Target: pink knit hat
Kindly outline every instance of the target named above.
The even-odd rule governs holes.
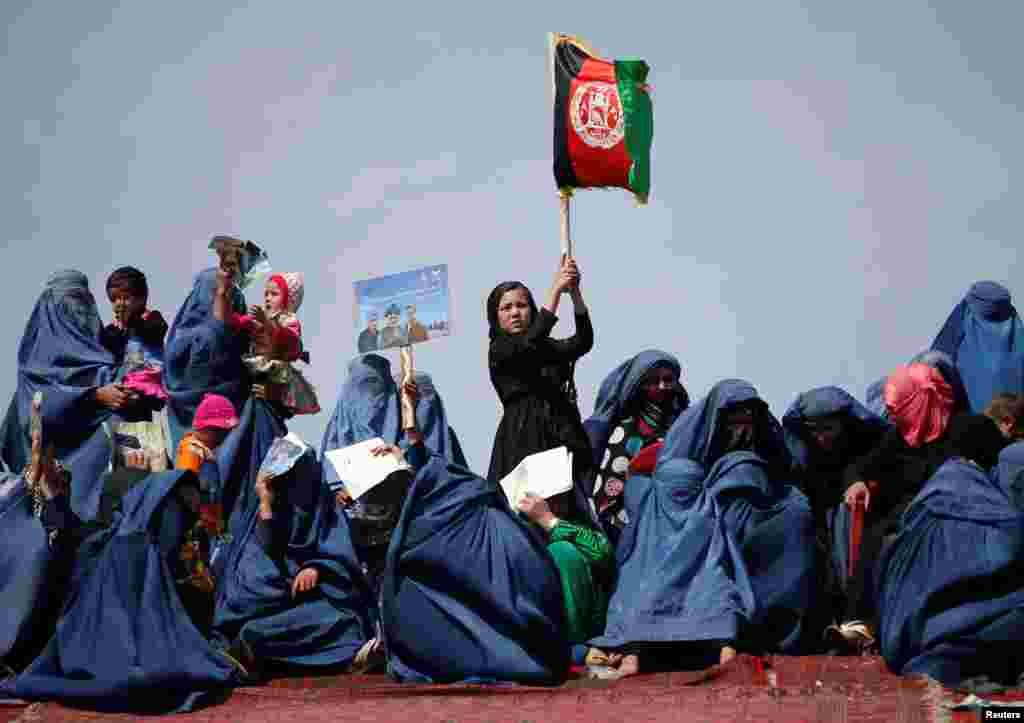
[[[236,411],[231,402],[226,398],[220,395],[206,393],[201,401],[196,411],[192,425],[194,430],[213,428],[229,430],[237,426],[239,422]]]

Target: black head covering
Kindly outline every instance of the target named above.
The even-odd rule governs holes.
[[[997,464],[1000,453],[1008,443],[995,422],[987,416],[979,414],[960,414],[952,418],[947,432],[946,443],[947,457],[960,457],[971,460],[986,470],[990,470]]]

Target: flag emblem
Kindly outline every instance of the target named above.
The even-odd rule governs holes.
[[[591,147],[605,149],[613,148],[623,140],[625,133],[625,127],[621,104],[616,85],[604,82],[585,82],[578,86],[573,96],[571,104],[571,120],[574,131],[585,144]]]

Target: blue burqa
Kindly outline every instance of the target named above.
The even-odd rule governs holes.
[[[143,712],[168,712],[189,710],[206,698],[238,682],[233,663],[206,640],[191,621],[175,588],[176,563],[184,533],[194,518],[174,493],[180,483],[195,484],[195,477],[186,470],[154,474],[126,494],[113,526],[89,537],[80,547],[63,617],[45,650],[24,673],[4,684],[3,694],[26,700],[55,700],[68,704],[98,709]]]
[[[652,477],[632,476],[626,488],[626,508],[630,518],[616,552],[620,569],[617,587],[611,599],[604,635],[590,642],[598,647],[617,648],[639,643],[730,641],[745,649],[794,652],[802,640],[804,619],[812,605],[815,588],[814,522],[805,496],[787,482],[788,460],[780,426],[764,405],[752,451],[723,452],[715,433],[723,409],[734,404],[760,401],[754,388],[744,381],[728,380],[715,385],[707,397],[683,413],[669,431]]]
[[[839,417],[848,422],[853,419],[854,429],[845,432],[862,433],[876,439],[890,427],[887,421],[863,405],[843,389],[833,386],[827,386],[810,390],[799,395],[786,412],[781,420],[787,446],[795,468],[803,470],[809,469],[814,463],[813,455],[805,439],[803,428],[808,421],[825,417]],[[851,453],[858,454],[859,440],[852,440]],[[842,462],[843,466],[853,459]]]
[[[401,680],[444,683],[466,681],[554,685],[565,681],[570,665],[562,590],[558,570],[543,541],[512,513],[498,486],[435,454],[418,473],[407,496],[388,551],[382,590],[382,627],[391,673]]]
[[[206,393],[215,393],[227,398],[240,410],[249,392],[249,383],[241,358],[247,343],[247,336],[233,332],[225,323],[212,318],[212,305],[217,282],[216,269],[208,269],[197,275],[191,292],[179,310],[171,326],[165,344],[163,376],[164,385],[169,397],[167,409],[173,451],[190,428],[198,404]],[[240,290],[232,288],[232,304],[236,312],[245,312],[245,300]]]
[[[656,366],[663,366],[672,370],[678,379],[681,374],[681,367],[677,359],[673,355],[657,350],[646,350],[621,364],[606,377],[599,388],[592,415],[583,423],[593,449],[595,464],[600,467],[611,434],[616,426],[628,412],[628,405],[637,397],[643,377]],[[676,414],[683,410],[677,408]]]
[[[100,479],[110,463],[111,448],[104,424],[113,414],[95,402],[91,395],[97,388],[113,382],[117,373],[115,358],[99,342],[101,324],[95,300],[89,290],[87,277],[77,271],[61,271],[51,276],[28,321],[18,351],[17,387],[0,434],[0,455],[13,471],[20,471],[28,464],[31,449],[29,427],[33,394],[38,390],[44,394],[42,416],[45,441],[56,444],[56,455],[72,472],[71,507],[82,520],[93,520],[97,511],[102,485]]]
[[[900,674],[926,674],[950,687],[979,674],[1013,684],[1024,669],[1024,530],[1024,443],[1007,446],[991,476],[977,466],[959,458],[947,461],[925,485],[903,514],[900,530],[882,554],[876,574],[881,651],[890,669]]]
[[[979,413],[984,410],[995,395],[1002,393],[1024,394],[1024,325],[1011,302],[1010,292],[1000,284],[988,281],[974,283],[965,297],[953,310],[932,345],[932,349],[944,352],[952,359],[962,378],[973,411]]]
[[[367,354],[353,358],[348,367],[348,376],[339,395],[335,409],[327,425],[321,445],[322,480],[330,484],[338,482],[337,474],[325,456],[326,452],[343,448],[378,436],[389,444],[405,446],[404,435],[401,430],[400,392],[391,374],[390,364],[386,358],[375,354]],[[424,439],[425,446],[432,452],[464,466],[465,459],[454,430],[449,426],[441,398],[438,394],[429,375],[418,371],[415,377],[419,394],[416,410],[417,426]]]
[[[236,523],[245,527],[251,499],[255,497],[254,486],[259,469],[274,440],[288,434],[287,427],[273,405],[257,398],[250,398],[242,409],[238,426],[231,431],[216,451],[216,470],[214,474],[205,465],[200,475],[211,487],[211,497],[223,504],[223,513],[228,526],[228,531],[234,533]]]
[[[223,552],[224,562],[218,584],[214,623],[214,632],[228,644],[239,638],[248,644],[258,661],[301,666],[349,665],[362,644],[373,636],[377,610],[352,545],[347,520],[321,479],[315,455],[310,449],[289,472],[274,480],[275,497],[273,523],[275,546],[268,552],[255,537],[259,499],[250,489],[256,473],[238,501],[229,527],[233,538]],[[316,568],[320,580],[312,590],[293,596],[291,586],[295,575],[306,567]]]
[[[0,621],[0,660],[17,668],[40,649],[46,640],[39,640],[35,632],[49,624],[43,617],[56,612],[49,609],[50,590],[48,573],[55,553],[48,544],[47,533],[40,521],[33,513],[33,497],[24,478],[6,473],[0,473],[0,529],[4,533],[0,539],[0,607],[4,611]]]
[[[807,489],[806,493],[812,500],[821,499],[823,506],[827,505],[826,520],[828,528],[830,559],[835,580],[844,585],[848,575],[850,517],[848,508],[841,503],[843,469],[857,458],[869,452],[890,426],[886,420],[871,411],[842,389],[829,385],[800,394],[784,415],[782,420],[787,446],[793,460],[794,472],[809,485],[839,485],[816,490]],[[815,458],[801,430],[808,420],[837,415],[846,421],[844,446],[842,451],[822,458]],[[811,478],[815,474],[820,474],[820,480]]]

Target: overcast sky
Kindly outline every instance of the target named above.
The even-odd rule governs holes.
[[[212,234],[229,233],[262,243],[278,271],[305,271],[307,287],[301,318],[324,413],[294,420],[290,428],[317,445],[355,348],[352,281],[447,262],[456,308],[454,336],[418,346],[416,364],[433,375],[473,467],[485,472],[501,408],[487,378],[484,297],[497,282],[515,277],[543,295],[557,263],[559,218],[551,166],[551,120],[545,53],[549,29],[578,34],[608,57],[642,56],[651,64],[655,119],[651,203],[636,209],[625,192],[586,192],[574,201],[577,253],[596,330],[596,348],[577,366],[582,412],[589,415],[600,380],[623,359],[651,346],[678,354],[693,398],[723,377],[747,377],[780,415],[799,391],[835,383],[862,397],[866,385],[929,344],[952,307],[975,279],[997,279],[1023,300],[1021,240],[1024,84],[1020,83],[1024,5],[1017,3],[682,3],[659,5],[517,3],[503,9],[347,3],[5,2],[0,7],[5,29],[0,75],[4,110],[0,117],[0,267],[6,272],[0,390],[5,405],[14,389],[17,343],[46,276],[60,266],[86,271],[109,319],[102,283],[116,265],[137,265],[149,274],[152,305],[172,318],[197,272],[214,264],[206,245]],[[572,331],[568,303],[556,333]]]

